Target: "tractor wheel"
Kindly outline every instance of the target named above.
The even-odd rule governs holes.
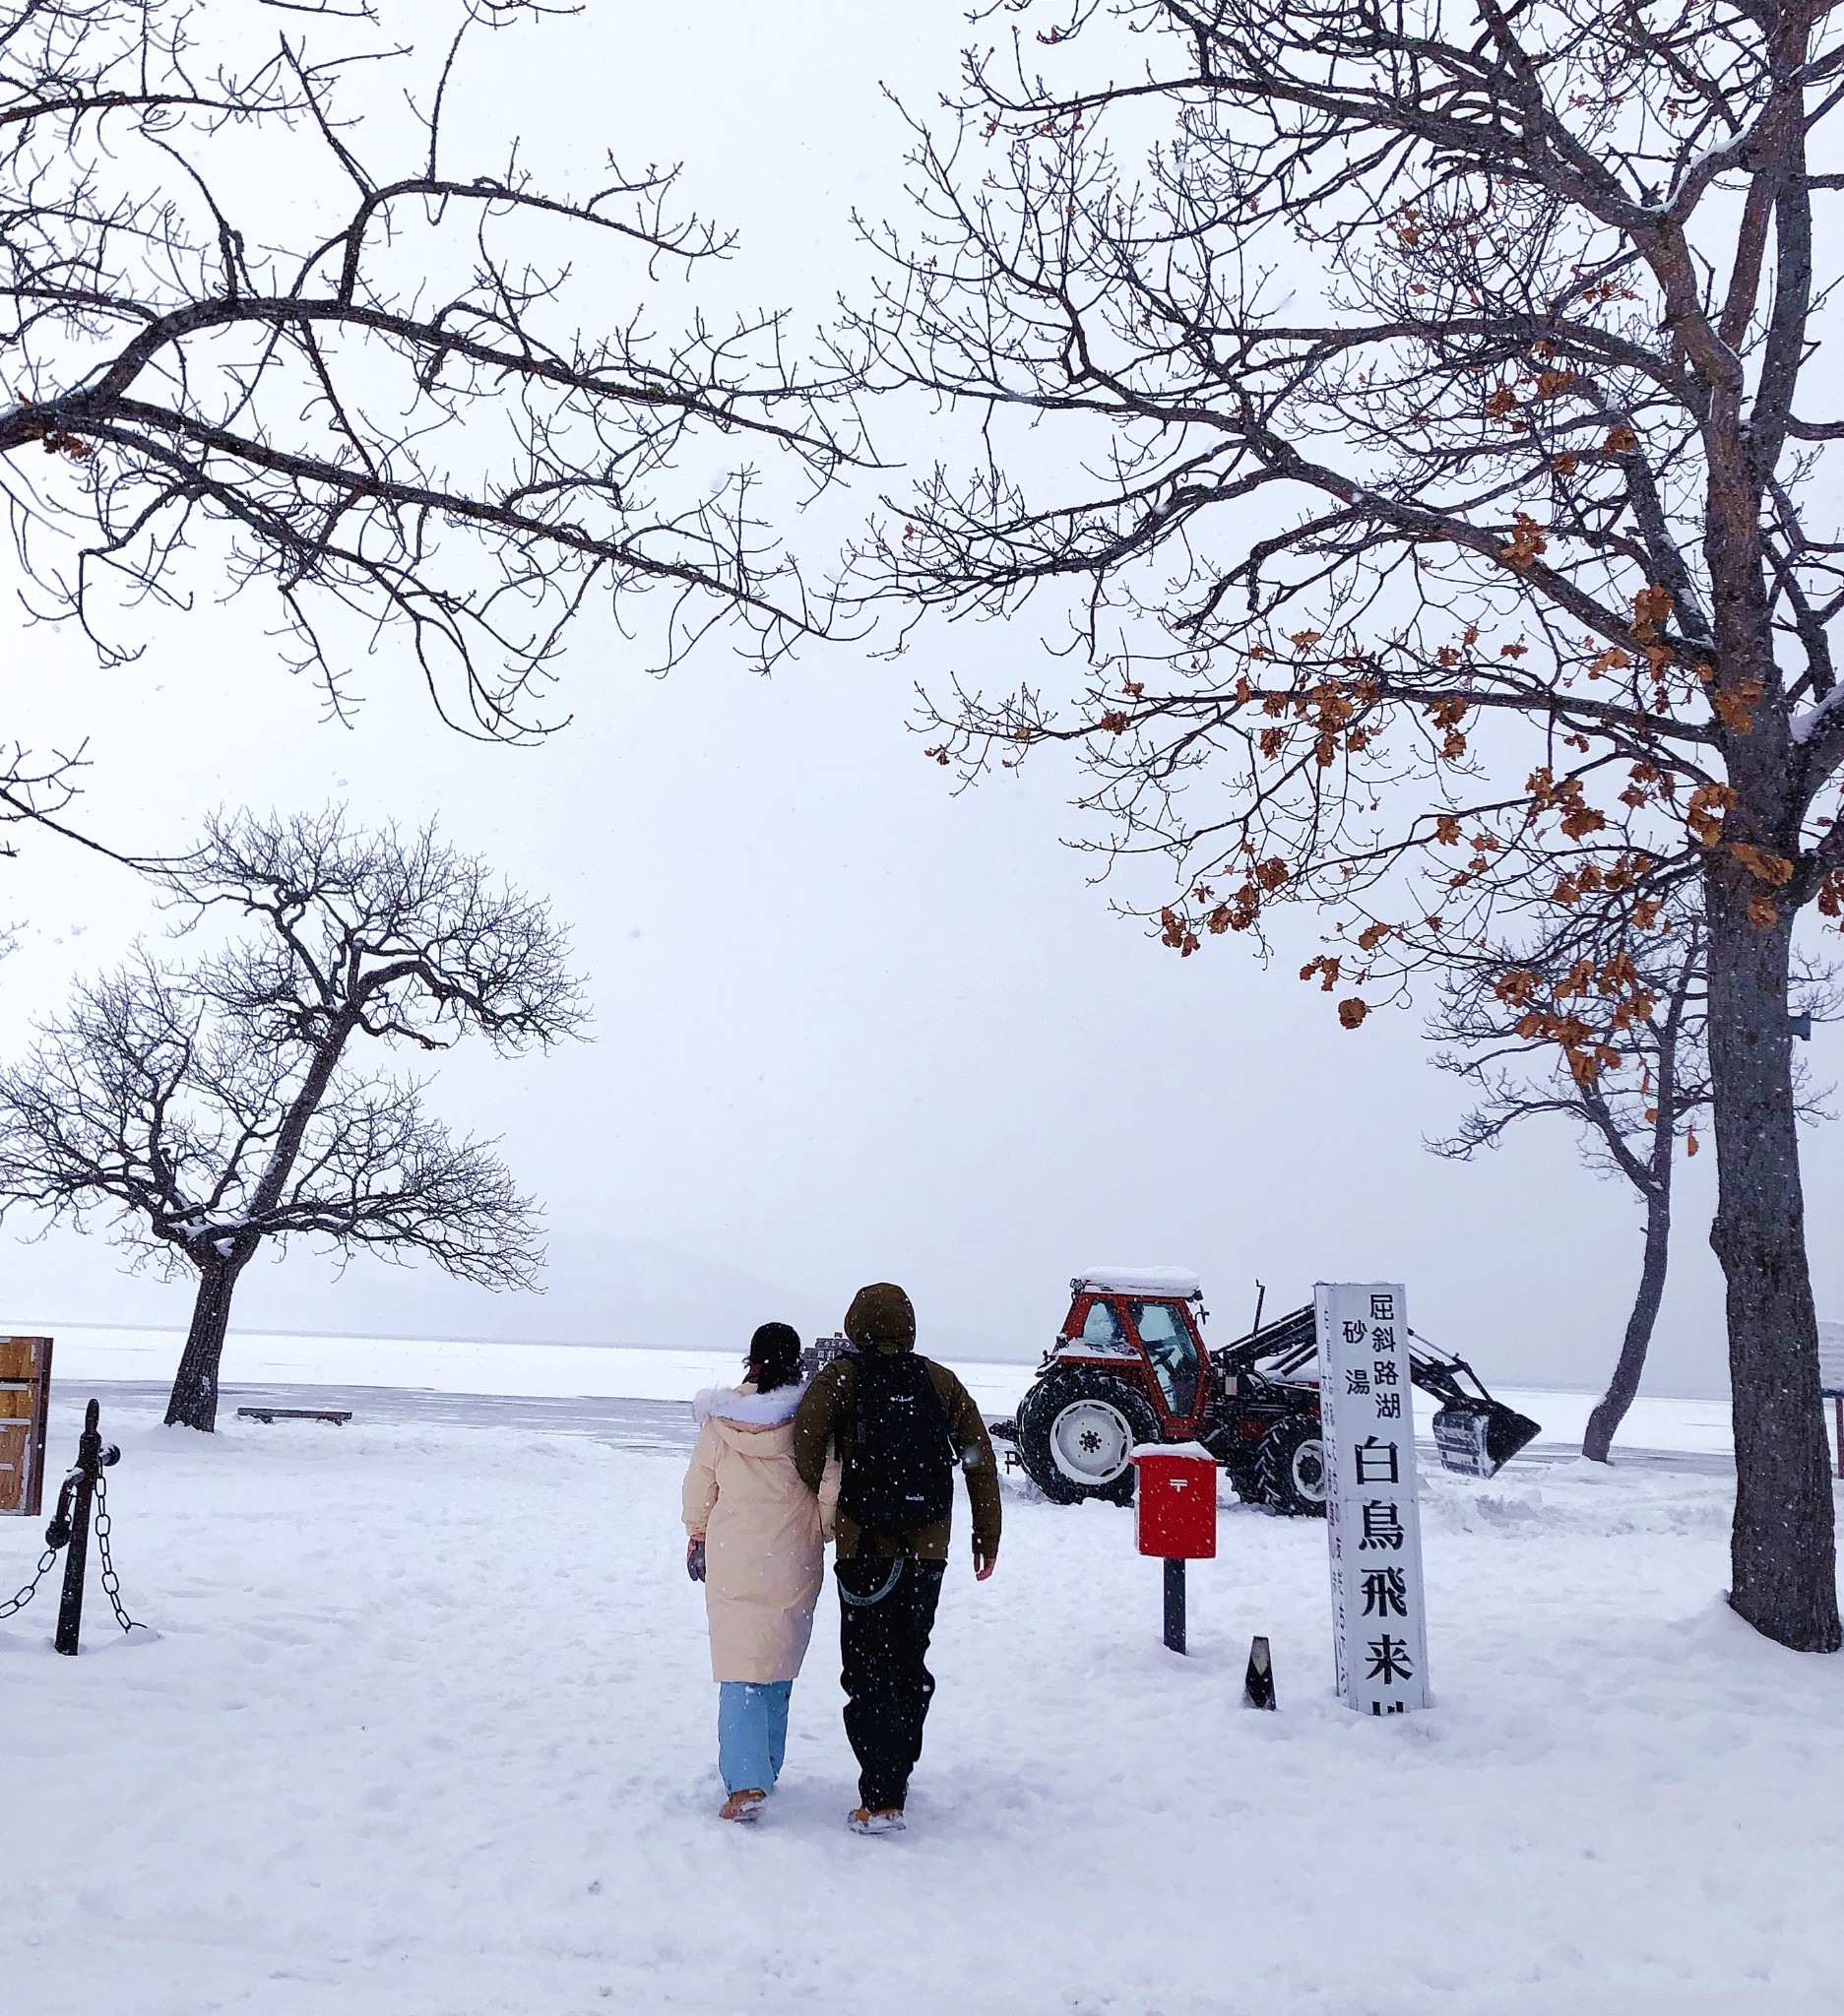
[[[1304,1417],[1278,1421],[1261,1440],[1256,1450],[1255,1479],[1258,1501],[1288,1516],[1325,1516],[1328,1475],[1320,1423]]]
[[[1025,1469],[1044,1495],[1055,1503],[1069,1504],[1099,1497],[1124,1505],[1132,1502],[1135,1479],[1128,1455],[1135,1445],[1162,1439],[1150,1406],[1124,1382],[1105,1373],[1074,1369],[1051,1372],[1033,1387],[1019,1411],[1017,1445]]]

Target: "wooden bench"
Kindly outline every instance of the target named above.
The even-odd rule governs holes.
[[[238,1406],[237,1417],[272,1423],[278,1419],[312,1419],[343,1425],[353,1418],[350,1410],[321,1410],[258,1406]]]

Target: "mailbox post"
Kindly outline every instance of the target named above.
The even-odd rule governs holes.
[[[1217,1550],[1217,1460],[1197,1444],[1146,1445],[1133,1451],[1130,1459],[1136,1468],[1136,1529],[1139,1553],[1164,1560],[1164,1642],[1168,1648],[1182,1655],[1186,1649],[1186,1606],[1185,1561],[1194,1558],[1214,1558]]]

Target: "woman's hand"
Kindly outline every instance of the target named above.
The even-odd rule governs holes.
[[[706,1544],[704,1536],[696,1536],[687,1541],[686,1567],[689,1578],[697,1584],[706,1581]]]

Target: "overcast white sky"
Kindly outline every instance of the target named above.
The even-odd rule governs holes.
[[[957,798],[906,726],[913,679],[1028,671],[1040,648],[1034,627],[926,635],[895,668],[856,649],[814,650],[764,681],[716,650],[663,683],[604,624],[586,627],[561,669],[573,724],[538,750],[476,747],[441,729],[409,673],[386,660],[364,670],[370,701],[350,730],[321,724],[316,694],[279,670],[255,601],[156,622],[139,664],[102,674],[73,639],[19,629],[8,662],[9,731],[37,744],[91,737],[87,820],[122,846],[175,847],[205,805],[348,803],[362,821],[441,816],[450,837],[549,897],[574,929],[598,1014],[593,1043],[526,1064],[457,1057],[435,1095],[452,1123],[500,1136],[519,1178],[548,1204],[555,1235],[547,1296],[491,1299],[420,1273],[355,1269],[339,1285],[306,1253],[245,1278],[238,1314],[253,1326],[724,1344],[771,1315],[829,1330],[861,1280],[897,1278],[916,1297],[925,1349],[1034,1356],[1061,1317],[1070,1272],[1104,1260],[1196,1266],[1229,1336],[1265,1280],[1271,1312],[1306,1299],[1314,1278],[1403,1278],[1420,1329],[1474,1355],[1490,1378],[1591,1384],[1612,1361],[1638,1263],[1638,1214],[1624,1192],[1580,1170],[1567,1130],[1541,1124],[1472,1168],[1438,1163],[1421,1145],[1456,1117],[1456,1089],[1427,1066],[1416,1015],[1378,1015],[1352,1034],[1294,976],[1310,925],[1264,972],[1234,939],[1182,964],[1116,918],[1065,847],[1072,777],[1049,762]],[[880,80],[925,109],[966,32],[961,9],[930,0],[898,11],[812,0],[794,11],[686,0],[669,9],[600,4],[476,56],[469,115],[483,134],[527,131],[542,167],[585,173],[604,146],[629,161],[684,159],[686,201],[740,227],[743,243],[722,289],[818,323],[864,270],[848,212],[898,213],[903,136]],[[0,967],[0,1044],[17,1049],[33,1015],[158,921],[127,876],[32,836],[0,875],[0,914],[22,920],[19,948]],[[185,1319],[187,1288],[127,1281],[99,1237],[7,1249],[6,1325]],[[1685,1170],[1673,1282],[1654,1354],[1653,1391],[1713,1392],[1722,1384],[1720,1282],[1705,1244],[1712,1154]],[[1806,1137],[1809,1217],[1821,1314],[1844,1314],[1839,1133],[1828,1126]],[[931,457],[940,430],[920,413],[883,423],[884,450]],[[1812,1058],[1821,1079],[1836,1075],[1844,1039],[1821,1029]]]

